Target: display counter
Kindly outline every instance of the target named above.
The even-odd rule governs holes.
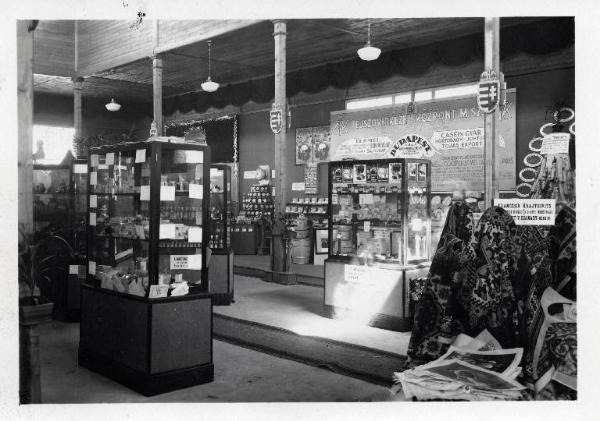
[[[210,295],[205,293],[191,293],[185,296],[151,299],[104,289],[83,285],[81,297],[81,315],[79,357],[79,365],[117,381],[144,395],[149,396],[212,381],[214,374],[212,358],[212,305]]]
[[[334,318],[347,318],[376,327],[403,332],[412,330],[412,321],[409,310],[409,284],[411,279],[426,276],[429,269],[429,263],[408,266],[380,265],[362,265],[357,262],[346,262],[329,259],[325,261],[325,280],[324,305],[326,316]]]

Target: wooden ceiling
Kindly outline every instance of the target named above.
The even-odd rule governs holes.
[[[356,57],[356,50],[367,42],[367,19],[293,19],[287,21],[287,70],[292,71],[313,66],[350,59]],[[212,37],[211,66],[212,79],[224,85],[274,74],[274,53],[273,24],[270,20],[259,22]],[[35,33],[34,62],[35,81],[34,88],[36,92],[72,94],[71,77],[74,73],[74,21],[41,21]],[[413,18],[409,19],[371,19],[372,44],[386,51],[428,44],[433,42],[455,38],[483,31],[484,18]],[[85,76],[84,96],[107,100],[115,95],[123,101],[152,102],[152,60],[147,57]],[[163,81],[163,96],[170,96],[201,89],[200,84],[208,77],[208,51],[205,39],[171,49],[161,53],[164,60]],[[115,27],[125,25],[119,21],[85,21],[78,29],[79,41],[87,44],[97,42],[89,34],[95,28],[115,22]],[[147,28],[143,28],[123,42],[129,48],[143,38],[145,43],[152,42],[152,31]],[[502,26],[534,20],[534,18],[502,18]],[[209,34],[207,21],[199,21],[199,27]],[[176,22],[169,21],[165,28],[177,28]]]

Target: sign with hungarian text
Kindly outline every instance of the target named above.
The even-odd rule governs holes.
[[[476,96],[414,103],[414,112],[409,112],[407,103],[393,107],[331,112],[330,120],[331,160],[355,159],[362,160],[401,158],[422,158],[431,160],[432,170],[432,190],[436,192],[452,192],[458,187],[468,190],[484,191],[484,113],[479,109]],[[498,142],[496,148],[496,155],[498,162],[498,177],[500,190],[514,190],[516,178],[516,91],[512,89],[507,91],[506,105],[498,109]]]
[[[494,199],[494,205],[501,207],[507,211],[513,218],[516,225],[554,225],[555,221],[556,199],[514,199]]]

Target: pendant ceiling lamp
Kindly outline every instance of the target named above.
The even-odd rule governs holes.
[[[214,92],[219,88],[220,84],[211,80],[211,42],[209,39],[208,44],[208,77],[206,81],[201,84],[202,89],[207,92]]]
[[[115,102],[114,98],[111,98],[111,100],[109,103],[105,104],[106,109],[111,112],[115,112],[120,110],[121,106],[122,105],[116,102]]]
[[[368,40],[365,46],[357,50],[357,52],[360,58],[365,61],[372,61],[377,59],[381,53],[380,49],[371,45],[371,37],[370,22],[370,18],[368,21]]]

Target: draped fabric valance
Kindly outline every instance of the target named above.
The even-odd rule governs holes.
[[[286,86],[287,96],[291,97],[301,92],[316,93],[330,87],[345,89],[360,81],[375,83],[383,81],[394,75],[409,77],[419,77],[427,73],[432,66],[439,65],[456,67],[465,65],[477,60],[482,60],[484,55],[484,40],[483,31],[480,33],[427,45],[382,53],[379,59],[373,62],[365,62],[357,58],[350,60],[287,73]],[[574,44],[574,18],[557,17],[531,23],[513,26],[501,29],[500,56],[503,61],[522,52],[531,55],[542,55],[555,52]],[[170,115],[177,111],[185,113],[194,110],[200,114],[211,107],[222,108],[228,105],[240,106],[251,100],[256,103],[268,103],[274,98],[274,76],[270,76],[263,78],[221,87],[218,91],[211,93],[201,91],[163,99],[163,114]]]

